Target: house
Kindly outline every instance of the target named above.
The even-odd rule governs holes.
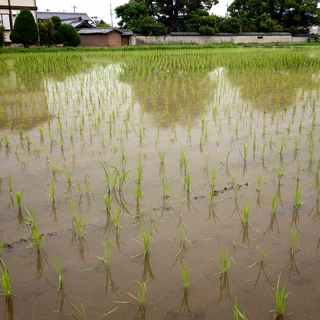
[[[83,29],[78,31],[81,36],[81,46],[126,46],[131,45],[131,37],[133,34],[131,30],[124,29],[106,28],[95,28],[91,29]]]
[[[0,25],[4,26],[5,32],[5,40],[6,42],[10,42],[10,33],[13,28],[16,17],[20,12],[22,10],[26,8],[30,10],[33,15],[35,19],[36,22],[37,20],[37,13],[36,11],[37,9],[35,0],[0,0]]]
[[[38,20],[44,20],[49,19],[54,16],[58,16],[61,19],[62,23],[69,24],[76,28],[78,30],[80,30],[84,28],[94,28],[94,25],[93,25],[89,23],[93,20],[85,13],[77,13],[57,12],[39,12],[41,11],[37,12],[37,16]]]

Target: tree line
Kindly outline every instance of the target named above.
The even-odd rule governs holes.
[[[318,0],[234,0],[227,9],[227,13],[226,17],[222,17],[208,13],[219,0],[131,0],[127,3],[119,6],[115,8],[116,16],[121,20],[118,22],[119,28],[130,29],[135,33],[149,35],[161,35],[173,32],[198,32],[203,35],[211,35],[218,32],[236,33],[243,32],[274,32],[307,33],[310,26],[319,22],[319,9],[317,8]]]

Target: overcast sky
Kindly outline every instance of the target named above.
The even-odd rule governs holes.
[[[38,8],[38,11],[43,11],[64,12],[62,11],[71,12],[76,12],[87,13],[91,17],[96,16],[100,19],[102,19],[109,24],[111,22],[110,9],[110,2],[107,2],[99,0],[54,0],[56,1],[48,0],[36,0],[36,4]],[[211,12],[217,15],[225,16],[227,3],[231,4],[230,3],[234,0],[220,0],[218,5],[214,6]],[[111,3],[112,9],[122,4],[129,2],[128,0],[113,0]],[[116,25],[115,13],[113,12],[114,25]],[[73,7],[76,6],[76,8]]]

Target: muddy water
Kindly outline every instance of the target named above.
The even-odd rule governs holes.
[[[145,76],[134,77],[122,63],[101,64],[94,62],[89,69],[60,79],[44,75],[41,83],[30,95],[9,87],[1,97],[0,204],[0,237],[4,242],[1,258],[9,273],[12,286],[11,299],[1,298],[2,317],[24,319],[63,319],[71,317],[93,319],[128,319],[132,317],[148,319],[233,319],[233,305],[237,296],[239,310],[246,312],[247,319],[272,319],[276,311],[275,290],[278,278],[281,273],[281,288],[287,280],[286,313],[293,319],[316,318],[319,311],[319,218],[320,214],[317,172],[319,153],[319,102],[318,69],[288,69],[264,72],[235,71],[222,66],[184,72],[168,68],[153,69],[151,64]],[[40,249],[34,248],[28,213],[34,212],[36,227],[43,236]],[[230,264],[227,276],[220,277],[220,251],[228,255]],[[102,240],[111,245],[110,263],[107,268],[99,257],[103,256]],[[141,237],[143,230],[152,232],[149,254],[145,255]],[[145,281],[147,286],[144,308],[132,296],[138,297],[140,284]],[[62,262],[62,286],[59,290],[55,258]],[[118,179],[113,187],[117,170],[127,173],[120,193]],[[189,288],[184,288],[181,264],[189,270]],[[74,225],[79,219],[83,222],[84,233],[82,238]],[[242,218],[245,204],[251,207],[247,224]],[[213,187],[214,197],[209,198],[212,187],[211,170],[216,170],[217,176]],[[181,163],[182,150],[186,153],[187,167],[185,171]],[[22,195],[20,212],[15,195],[19,189]],[[301,193],[298,207],[294,207],[294,192]],[[137,200],[135,196],[137,185],[141,185],[142,197]],[[185,172],[190,175],[190,192],[185,185]],[[271,214],[272,196],[277,204],[276,214]],[[290,238],[295,231],[298,238],[291,249]],[[111,210],[106,210],[105,197],[111,200]],[[137,176],[139,165],[143,170],[140,184]],[[261,249],[265,252],[263,263],[258,263]],[[165,153],[163,165],[160,160],[159,151]],[[117,211],[120,215],[118,229],[115,218]],[[107,184],[103,165],[110,176]],[[141,63],[134,59],[125,63]]]

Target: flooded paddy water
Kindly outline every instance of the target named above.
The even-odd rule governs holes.
[[[312,49],[200,49],[45,53],[0,55],[0,253],[1,277],[0,316],[4,319],[190,319],[232,319],[243,314],[249,319],[296,319],[316,319],[320,311],[319,293],[320,239],[320,194],[319,107],[320,51]]]

